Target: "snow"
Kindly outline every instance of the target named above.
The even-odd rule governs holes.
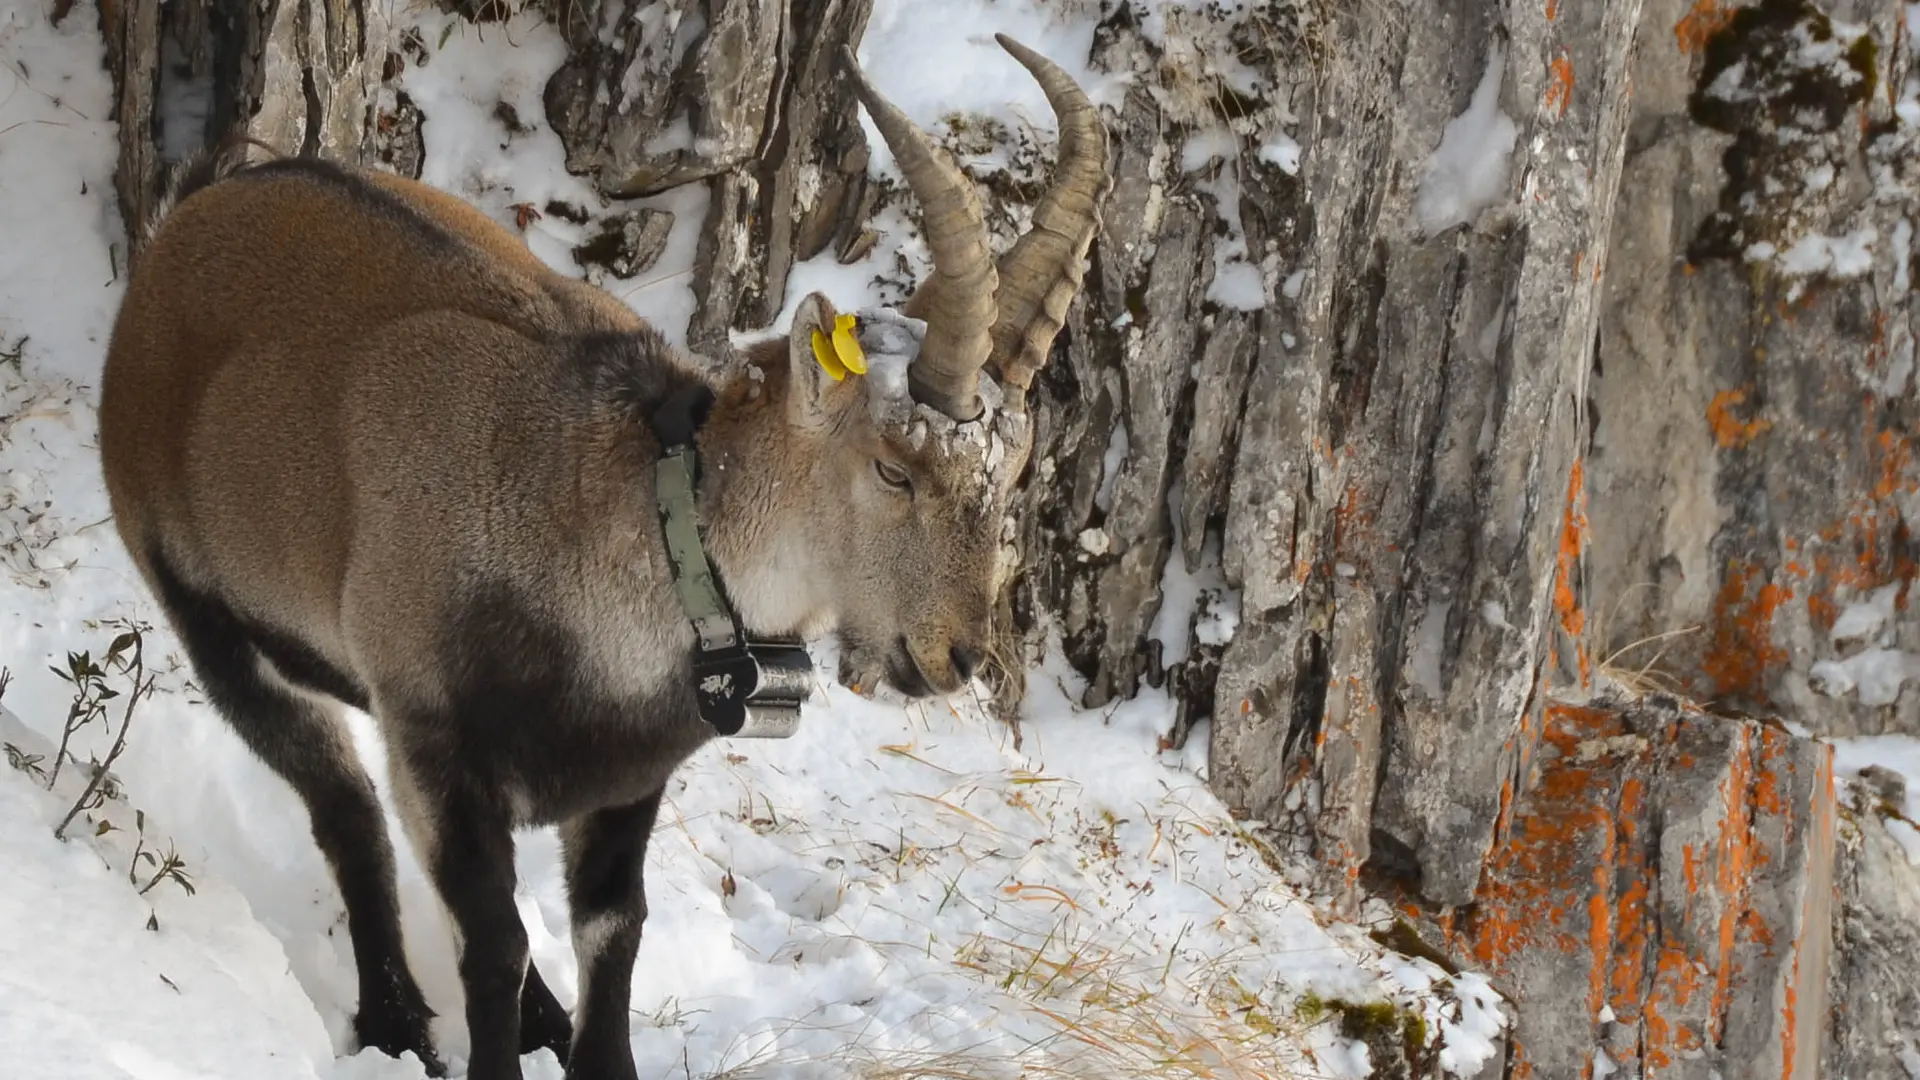
[[[1818,692],[1839,698],[1855,691],[1861,704],[1875,707],[1893,704],[1898,698],[1903,684],[1908,678],[1920,678],[1920,658],[1893,648],[1891,629],[1901,585],[1897,582],[1874,590],[1863,599],[1852,602],[1838,614],[1829,635],[1837,651],[1857,641],[1868,644],[1845,656],[1813,662],[1808,671],[1810,683]]]
[[[217,879],[193,875],[193,895],[166,880],[143,896],[125,878],[136,832],[133,811],[123,802],[110,803],[94,816],[114,823],[116,830],[96,839],[84,821],[80,839],[59,842],[52,831],[84,786],[78,770],[69,767],[61,778],[57,797],[15,769],[0,769],[0,852],[4,852],[8,878],[0,898],[0,988],[0,1040],[11,1075],[157,1078],[274,1076],[315,1078],[332,1066],[328,1032],[287,967],[280,943],[252,916],[246,898]],[[55,746],[0,708],[0,742],[50,762]],[[143,831],[150,842],[162,828],[149,817]]]
[[[1837,776],[1843,778],[1857,777],[1862,770],[1871,766],[1879,766],[1904,775],[1909,779],[1906,802],[1902,810],[1910,818],[1920,821],[1920,737],[1894,734],[1828,738],[1834,749],[1834,769]]]
[[[1517,126],[1498,106],[1505,67],[1504,49],[1497,43],[1489,47],[1487,65],[1465,112],[1446,124],[1440,143],[1426,164],[1415,208],[1421,228],[1429,237],[1456,225],[1472,223],[1480,213],[1497,203],[1506,189],[1509,161],[1517,136]]]
[[[1230,309],[1244,311],[1257,311],[1266,307],[1267,299],[1265,283],[1259,267],[1245,261],[1245,238],[1237,238],[1237,242],[1217,245],[1215,249],[1215,272],[1206,294],[1206,299]]]
[[[1840,697],[1856,691],[1861,704],[1875,707],[1893,704],[1898,698],[1902,684],[1908,679],[1920,677],[1920,659],[1895,649],[1874,647],[1866,649],[1843,659],[1818,661],[1809,667],[1809,676],[1819,690],[1829,696]]]
[[[1867,637],[1878,632],[1892,620],[1902,583],[1896,582],[1874,590],[1866,600],[1851,603],[1839,613],[1830,632],[1830,637],[1836,643]]]
[[[1261,145],[1257,154],[1261,161],[1276,166],[1289,175],[1297,175],[1300,165],[1301,147],[1293,138],[1283,132],[1277,132]]]
[[[1895,734],[1829,738],[1834,750],[1834,769],[1837,778],[1854,779],[1867,767],[1876,766],[1900,774],[1906,781],[1905,805],[1894,808],[1906,817],[1904,821],[1890,818],[1885,821],[1889,834],[1902,844],[1909,862],[1920,866],[1920,830],[1916,830],[1915,823],[1920,822],[1920,737]]]
[[[1469,1075],[1496,1052],[1494,1040],[1505,1027],[1505,1018],[1500,1009],[1501,999],[1485,975],[1464,971],[1452,979],[1458,994],[1459,1020],[1443,1025],[1446,1042],[1439,1054],[1441,1067],[1451,1073]]]
[[[604,209],[603,201],[587,181],[555,166],[564,159],[564,147],[545,119],[543,93],[547,78],[565,59],[561,37],[526,12],[499,24],[472,24],[435,6],[405,14],[431,44],[426,64],[409,64],[397,82],[429,121],[421,180],[461,196],[503,223],[514,219],[513,205],[531,203],[537,210],[558,199],[595,212]],[[672,344],[684,348],[686,327],[695,309],[690,270],[709,206],[707,187],[695,183],[649,198],[624,202],[619,209],[655,208],[673,214],[673,228],[657,265],[634,282],[610,282],[609,292],[648,315]],[[570,251],[589,237],[593,224],[575,224],[545,213],[522,232],[529,248],[550,265],[578,276]],[[500,103],[510,106],[527,132],[511,134],[495,114]]]
[[[1189,571],[1183,551],[1185,532],[1180,511],[1183,483],[1176,481],[1169,493],[1167,503],[1174,526],[1173,548],[1162,571],[1159,605],[1147,637],[1161,646],[1161,663],[1169,668],[1188,659],[1193,642],[1220,647],[1231,641],[1240,621],[1241,593],[1227,583],[1221,563],[1221,539],[1217,533],[1209,532],[1204,541],[1198,567]]]
[[[1249,253],[1240,210],[1240,144],[1235,134],[1224,126],[1216,125],[1199,129],[1188,136],[1182,148],[1182,170],[1189,174],[1204,174],[1191,181],[1195,189],[1209,193],[1228,234],[1213,246],[1214,271],[1205,298],[1230,310],[1261,311],[1269,302],[1268,287],[1261,267],[1248,261]]]
[[[1910,274],[1911,259],[1909,254],[1913,249],[1914,229],[1911,220],[1902,217],[1895,225],[1890,250],[1893,254],[1894,271],[1891,285],[1895,298],[1904,297],[1911,288]]]
[[[1482,605],[1481,610],[1482,617],[1488,625],[1500,630],[1511,631],[1515,629],[1508,620],[1504,604],[1494,600],[1489,600]]]
[[[1093,40],[1094,21],[1083,17],[1063,18],[1059,6],[1035,0],[920,4],[905,0],[876,0],[856,56],[872,83],[908,116],[937,137],[945,133],[950,118],[991,119],[1015,129],[1033,128],[1051,147],[1055,131],[1052,113],[1040,88],[992,36],[1002,32],[1055,61],[1079,82],[1096,105],[1118,106],[1129,78],[1098,71],[1087,64]],[[877,177],[900,178],[891,154],[863,109],[860,117],[872,150],[868,173]]]
[[[1499,1001],[1476,975],[1423,980],[1352,927],[1324,921],[1204,785],[1204,729],[1178,755],[1159,752],[1174,704],[1152,689],[1095,713],[1075,708],[1076,679],[1056,654],[1030,674],[1022,741],[971,703],[904,705],[859,697],[833,683],[834,649],[819,642],[820,689],[792,740],[710,745],[673,777],[646,867],[650,917],[635,974],[631,1028],[640,1075],[850,1077],[870,1069],[939,1066],[986,1078],[1049,1071],[1122,1076],[1223,1064],[1291,1075],[1364,1076],[1365,1048],[1296,1018],[1301,996],[1392,1001],[1428,1014],[1450,1069],[1471,1076],[1493,1052]],[[69,688],[46,669],[72,649],[102,650],[122,619],[145,624],[158,680],[113,771],[123,796],[98,811],[119,827],[103,837],[52,838],[63,804],[28,772],[0,768],[0,1059],[23,1075],[418,1080],[419,1064],[351,1050],[355,982],[340,901],[295,798],[212,714],[111,529],[94,446],[95,383],[123,279],[124,231],[113,202],[114,126],[96,16],[82,4],[55,30],[40,5],[9,5],[0,23],[0,347],[20,361],[0,365],[0,662],[13,671],[4,741],[45,755],[66,713]],[[402,84],[426,115],[426,178],[509,223],[514,204],[564,198],[600,215],[611,209],[565,169],[539,93],[562,55],[556,33],[525,14],[485,27],[454,25],[430,4],[402,13],[432,46]],[[1064,62],[1087,55],[1093,16],[1024,0],[943,5],[930,34],[923,10],[881,0],[866,42],[875,80],[917,115],[969,110],[1049,122],[1043,100],[984,33],[1001,28]],[[458,1076],[468,1047],[447,921],[391,815],[409,960],[436,1012],[435,1040]],[[517,837],[518,901],[535,961],[565,1006],[577,992],[556,837],[550,828]],[[612,290],[679,341],[694,304],[686,277],[707,204],[698,185],[639,202],[676,213],[669,249],[647,278]],[[826,257],[794,268],[780,330],[809,288],[856,312],[898,299],[894,260],[913,247],[904,217],[890,217],[873,254],[849,268]],[[1174,558],[1163,646],[1184,656],[1190,624],[1208,645],[1231,639],[1239,597],[1218,587],[1218,538],[1195,576]],[[196,891],[163,883],[143,896],[127,880],[133,831],[179,849]],[[534,253],[565,274],[586,229],[547,214],[524,231]],[[352,716],[356,748],[382,779],[384,754],[368,718]],[[871,377],[897,375],[896,349],[874,341]],[[558,1065],[544,1053],[523,1062],[530,1080],[557,1080]],[[504,99],[533,131],[510,135],[493,114]],[[80,760],[105,753],[107,739],[90,729],[75,742]],[[1099,80],[1094,96],[1112,102],[1117,80]]]
[[[1841,236],[1832,237],[1816,234],[1805,235],[1778,256],[1778,267],[1788,275],[1807,276],[1824,273],[1837,277],[1857,277],[1872,270],[1873,247],[1877,239],[1876,232],[1870,225]]]

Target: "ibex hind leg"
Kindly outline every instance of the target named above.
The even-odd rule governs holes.
[[[249,629],[221,599],[187,586],[156,551],[151,558],[165,611],[184,644],[195,673],[215,707],[250,749],[294,789],[307,808],[312,834],[343,897],[356,964],[360,995],[354,1026],[360,1045],[374,1047],[393,1057],[412,1050],[433,1077],[446,1072],[431,1043],[429,1010],[404,957],[392,846],[371,779],[355,757],[343,726],[327,707],[295,690],[292,682],[362,708],[366,697],[347,678],[297,642],[265,636]]]
[[[573,1031],[571,1018],[539,974],[533,963],[529,960],[522,989],[520,1006],[521,1024],[520,1052],[525,1055],[543,1048],[551,1050],[563,1066],[568,1063]]]

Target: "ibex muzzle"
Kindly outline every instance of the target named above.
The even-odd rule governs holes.
[[[936,270],[900,316],[875,312],[866,340],[906,336],[906,360],[875,355],[866,378],[828,370],[815,348],[843,329],[825,296],[806,297],[788,335],[706,374],[608,295],[548,270],[515,237],[460,201],[411,181],[304,160],[198,166],[136,265],[105,363],[99,444],[118,530],[220,714],[300,794],[345,902],[359,976],[358,1039],[393,1055],[410,1049],[438,1073],[427,1008],[402,954],[392,852],[374,791],[336,715],[343,704],[370,712],[385,738],[400,815],[457,929],[474,1080],[519,1076],[519,1053],[546,1045],[567,1060],[569,1077],[632,1078],[627,1001],[645,908],[640,871],[667,776],[711,736],[693,678],[702,653],[665,538],[657,480],[680,423],[697,458],[697,542],[744,634],[794,638],[836,630],[852,667],[914,696],[955,691],[983,660],[1006,494],[1030,452],[1024,392],[1064,322],[1108,186],[1105,130],[1084,93],[1055,65],[1002,36],[999,41],[1041,82],[1061,122],[1061,159],[1028,233],[995,264],[972,186],[845,58],[862,98],[922,204]],[[559,823],[580,977],[580,1007],[570,1020],[532,968],[513,899],[512,829]]]

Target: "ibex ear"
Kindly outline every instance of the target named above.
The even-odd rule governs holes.
[[[866,367],[858,345],[853,339],[851,317],[840,315],[824,295],[815,291],[804,298],[795,312],[789,334],[789,355],[791,374],[790,410],[795,422],[804,426],[823,424],[833,411],[832,395],[844,389],[843,384],[850,374],[863,374]]]

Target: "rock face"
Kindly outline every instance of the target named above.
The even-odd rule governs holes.
[[[1651,662],[1666,685],[1745,708],[1780,710],[1820,732],[1920,732],[1920,627],[1907,606],[1915,571],[1913,524],[1920,513],[1920,461],[1915,460],[1913,222],[1920,213],[1919,114],[1898,115],[1914,50],[1901,4],[1845,0],[1824,6],[1774,0],[1747,9],[1687,0],[1647,0],[1642,17],[1626,175],[1620,186],[1593,379],[1588,595],[1607,616],[1594,645],[1634,669]]]
[[[1820,1074],[1835,887],[1833,778],[1830,749],[1760,722],[1713,717],[1661,699],[1548,705],[1536,760],[1537,782],[1508,807],[1474,903],[1454,911],[1405,906],[1423,933],[1462,962],[1491,973],[1517,1010],[1505,1076],[1572,1076],[1811,1078]]]
[[[1898,805],[1857,784],[1850,788],[1840,823],[1836,902],[1832,932],[1837,954],[1829,978],[1831,1027],[1820,1075],[1849,1080],[1911,1080],[1920,1065],[1920,969],[1910,959],[1920,954],[1920,829],[1899,814]]]
[[[161,184],[165,165],[183,158],[193,147],[230,133],[246,134],[284,153],[318,153],[331,158],[358,161],[373,136],[373,106],[392,42],[382,8],[353,0],[274,0],[242,6],[197,0],[99,0],[100,19],[119,100],[117,116],[121,134],[118,192],[127,221],[142,221]],[[186,130],[166,130],[158,103],[164,94],[188,105],[171,113]],[[133,236],[135,256],[143,238]]]
[[[766,135],[770,95],[781,72],[783,36],[791,33],[793,20],[819,14],[756,0],[659,0],[624,5],[570,4],[558,8],[569,45],[569,61],[550,81],[546,93],[548,120],[566,145],[568,170],[593,175],[600,190],[612,196],[637,197],[710,177],[750,162]]]
[[[1205,731],[1214,789],[1312,861],[1337,904],[1389,890],[1433,948],[1496,974],[1521,1011],[1502,1076],[1598,1075],[1596,1047],[1622,1076],[1902,1077],[1899,1017],[1914,1015],[1915,878],[1885,824],[1869,813],[1836,816],[1827,756],[1756,715],[1781,715],[1821,733],[1920,729],[1920,623],[1910,616],[1919,494],[1913,283],[1920,101],[1909,86],[1914,44],[1899,0],[1560,0],[1178,5],[1106,0],[1089,60],[1134,78],[1109,120],[1116,183],[1067,332],[1032,393],[1037,448],[1014,514],[1018,558],[999,620],[1030,660],[1050,634],[1087,679],[1090,705],[1164,685],[1181,709],[1172,740]],[[570,49],[544,100],[572,168],[615,200],[697,182],[711,193],[695,268],[691,346],[714,356],[776,316],[796,261],[860,258],[897,193],[867,173],[868,148],[834,52],[863,35],[872,0],[650,0],[553,6]],[[407,59],[367,5],[325,0],[248,5],[232,24],[207,0],[105,0],[101,13],[121,91],[121,192],[132,221],[182,138],[241,129],[272,144],[418,169],[421,116],[404,100],[374,102],[381,75]],[[205,133],[158,131],[155,82],[184,72],[208,87]],[[1008,167],[974,162],[1003,244],[1035,192]],[[1628,694],[1575,705],[1609,684],[1704,702],[1705,712]],[[1174,578],[1203,595],[1195,610],[1161,611]],[[1019,664],[997,673],[1002,703],[1020,700]]]

